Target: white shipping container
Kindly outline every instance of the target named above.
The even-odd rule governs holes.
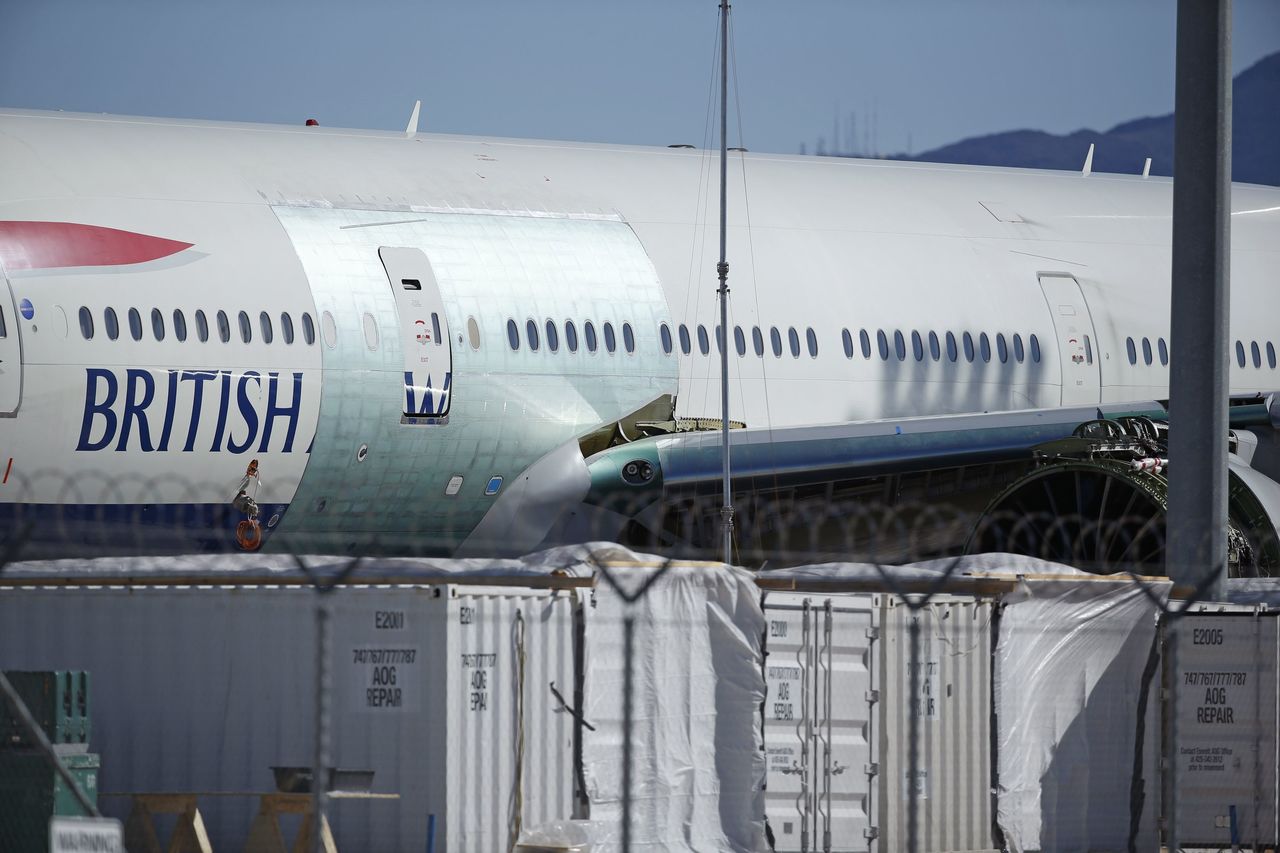
[[[573,771],[572,720],[549,691],[552,682],[568,697],[574,683],[573,600],[566,592],[442,585],[341,589],[327,596],[332,609],[331,763],[340,768],[374,770],[374,791],[399,794],[399,800],[332,800],[330,819],[340,849],[423,851],[428,847],[428,823],[434,815],[435,851],[507,850],[518,830],[572,815]],[[312,764],[315,703],[315,592],[293,588],[13,588],[0,590],[0,669],[87,669],[92,674],[92,750],[102,754],[101,790],[105,792],[185,792],[246,794],[201,798],[200,803],[215,849],[241,849],[258,803],[250,794],[275,790],[270,766]],[[104,796],[104,811],[126,818],[128,798]]]
[[[1168,674],[1171,689],[1177,693],[1175,732],[1167,732],[1165,737],[1176,736],[1177,825],[1179,842],[1184,846],[1229,847],[1231,842],[1230,812],[1234,806],[1240,843],[1273,847],[1280,838],[1277,796],[1277,721],[1280,717],[1277,672],[1280,650],[1276,613],[1223,611],[1188,614],[1177,625],[1177,672]]]
[[[991,602],[970,597],[937,596],[915,614],[894,597],[874,594],[767,593],[763,602],[767,623],[765,729],[767,761],[766,807],[777,851],[896,851],[907,849],[911,717],[918,723],[918,758],[914,783],[917,793],[917,837],[919,851],[994,851],[991,793]],[[911,693],[910,620],[920,620],[917,692]]]

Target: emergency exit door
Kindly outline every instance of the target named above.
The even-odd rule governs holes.
[[[22,387],[22,364],[17,313],[12,291],[6,279],[0,275],[0,415],[14,414],[18,409]]]
[[[1054,324],[1061,375],[1061,405],[1094,404],[1100,402],[1100,355],[1090,313],[1078,282],[1071,275],[1041,274],[1039,281]]]
[[[447,320],[441,295],[431,264],[423,251],[415,248],[381,247],[379,252],[393,295],[398,316],[398,329],[404,356],[404,392],[402,424],[447,424],[451,401],[452,381],[451,348]]]

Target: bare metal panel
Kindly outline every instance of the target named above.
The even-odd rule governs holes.
[[[429,815],[436,815],[436,850],[505,850],[519,810],[524,827],[570,815],[572,720],[553,708],[548,683],[573,684],[571,601],[564,593],[443,587],[349,588],[333,593],[333,756],[337,767],[375,770],[374,791],[400,794],[399,801],[332,801],[331,820],[340,849],[425,850]],[[124,819],[129,803],[111,792],[239,792],[245,796],[206,797],[201,804],[215,849],[240,849],[258,804],[251,794],[273,790],[270,766],[311,764],[314,708],[314,594],[307,590],[262,588],[48,589],[0,590],[0,668],[44,669],[73,666],[93,672],[93,751],[102,753],[103,810]]]
[[[881,701],[881,766],[884,795],[880,801],[880,851],[907,850],[910,726],[912,715],[918,724],[917,795],[917,838],[919,851],[973,851],[998,849],[993,837],[991,754],[992,602],[971,597],[935,596],[914,614],[900,598],[884,596],[880,649],[883,661]],[[917,692],[911,693],[910,621],[918,619]]]

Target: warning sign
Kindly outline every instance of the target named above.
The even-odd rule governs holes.
[[[353,642],[349,648],[345,664],[349,669],[351,687],[348,693],[352,710],[374,712],[412,712],[420,710],[421,674],[422,663],[417,645],[408,643],[408,620],[406,612],[401,610],[375,610],[369,616],[366,625],[368,640]]]
[[[49,850],[53,853],[124,853],[122,826],[118,820],[102,818],[53,817],[50,821],[50,837]]]

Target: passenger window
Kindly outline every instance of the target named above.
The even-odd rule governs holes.
[[[606,350],[611,354],[616,351],[616,337],[614,329],[611,322],[606,321],[602,327],[603,334]]]
[[[771,327],[770,333],[771,347],[774,355],[778,358],[782,357],[783,349],[782,340],[780,330],[776,327]]]
[[[249,318],[246,311],[240,311],[238,314],[238,326],[241,339],[243,343],[250,343],[252,339],[252,330]],[[367,332],[368,325],[366,321],[366,338],[368,337]]]
[[[572,320],[565,320],[565,331],[566,345],[570,352],[578,352],[578,337],[576,327]]]
[[[362,320],[363,330],[367,348],[371,351],[377,351],[379,344],[379,337],[377,324],[375,319],[371,313],[365,312]],[[241,329],[242,337],[245,333],[247,328],[247,319],[242,311]]]
[[[331,312],[326,310],[321,314],[321,334],[325,344],[328,348],[332,349],[336,348],[337,336],[337,331],[336,322]],[[219,324],[221,329],[225,317],[219,311]],[[226,336],[222,340],[227,341]]]
[[[1019,333],[1015,333],[1013,337],[1013,348],[1015,360],[1019,363],[1024,363],[1025,351],[1023,341]]]
[[[202,342],[207,342],[209,335],[209,329],[206,316],[203,310],[198,309],[194,315],[196,323],[197,335],[198,339]]]
[[[1128,337],[1126,340],[1126,347],[1128,360],[1131,365],[1136,365],[1137,359],[1135,343],[1132,337]]]
[[[468,342],[473,350],[479,350],[481,343],[480,332],[478,323],[474,316],[469,316],[467,322],[467,326]]]
[[[746,350],[746,342],[745,335],[742,328],[739,326],[735,326],[734,333],[736,350],[739,356],[741,357],[745,356]]]
[[[861,329],[859,333],[860,345],[862,354],[865,359],[870,359],[871,355],[871,348],[870,337],[868,333],[865,329]]]
[[[967,331],[963,333],[963,344],[964,354],[967,362],[972,363],[975,358],[975,352],[974,343],[971,334]]]
[[[697,328],[697,335],[700,353],[705,356],[709,354],[710,349],[709,340],[705,326],[700,324]]]
[[[1031,355],[1033,362],[1038,363],[1041,361],[1041,350],[1038,338],[1034,333],[1031,334],[1029,339]]]
[[[547,319],[545,323],[546,338],[548,349],[553,353],[558,352],[559,346],[559,339],[557,327],[551,319]]]
[[[184,342],[187,338],[187,328],[184,313],[179,309],[175,309],[172,316],[174,335],[179,342]]]
[[[142,337],[142,324],[139,311],[135,308],[129,308],[128,317],[131,337],[136,341],[140,341]]]
[[[104,311],[104,325],[109,339],[114,341],[118,339],[119,335],[119,327],[117,315],[113,308],[108,307]]]
[[[1277,365],[1277,360],[1275,348],[1273,342],[1267,342],[1266,347],[1268,364],[1270,369],[1275,369]]]
[[[663,350],[665,354],[671,354],[673,347],[673,342],[670,329],[666,323],[660,324],[660,337]]]
[[[3,307],[0,307],[0,339],[7,338],[7,329]]]
[[[1144,363],[1147,365],[1151,365],[1153,361],[1153,357],[1152,350],[1149,338],[1145,337],[1142,340],[1142,348]]]
[[[273,328],[270,315],[264,311],[260,313],[260,326],[263,342],[269,344],[273,342],[274,336]]]
[[[800,354],[800,349],[799,336],[795,327],[788,328],[788,341],[793,358],[798,358]]]
[[[818,354],[818,345],[815,331],[811,327],[806,329],[806,341],[810,357],[816,358]]]
[[[997,353],[1001,363],[1007,363],[1008,359],[1008,349],[1006,341],[1002,333],[997,333],[996,341],[997,345]]]
[[[914,357],[917,362],[922,362],[924,358],[924,350],[923,341],[918,331],[912,330],[912,348]]]
[[[288,312],[282,312],[280,318],[281,329],[283,340],[286,345],[292,345],[295,340],[295,334],[293,322],[291,316]]]
[[[78,313],[81,332],[84,340],[91,340],[94,335],[94,327],[92,315],[90,311],[87,307],[81,306]]]
[[[722,352],[724,348],[723,333],[722,329],[718,324],[714,330],[717,353]]]
[[[901,330],[895,330],[894,335],[894,348],[898,361],[905,361],[906,357],[906,349],[905,338]]]
[[[877,340],[879,353],[882,360],[888,361],[889,357],[889,347],[887,337],[883,330],[877,330]]]
[[[852,336],[849,330],[846,328],[842,330],[842,341],[847,360],[848,359],[853,359],[854,351]]]
[[[510,347],[514,351],[519,350],[519,330],[517,324],[513,319],[508,319],[507,329]]]
[[[162,341],[165,336],[165,326],[162,312],[157,308],[153,308],[151,315],[151,322],[154,336],[156,341]]]
[[[307,345],[313,345],[315,340],[315,330],[313,321],[311,316],[307,311],[302,315],[303,333],[304,340]]]
[[[526,340],[531,351],[539,351],[540,342],[537,324],[530,318],[526,323]]]
[[[1157,345],[1160,362],[1162,366],[1167,366],[1169,361],[1167,345],[1165,339],[1162,337],[1158,339]]]
[[[597,351],[598,345],[597,334],[594,325],[591,321],[586,321],[584,325],[584,333],[588,350],[593,353]]]
[[[635,341],[633,329],[629,323],[624,323],[622,327],[624,346],[627,353],[634,353],[635,349]]]
[[[989,337],[984,331],[979,337],[979,343],[980,353],[984,362],[990,362],[991,358],[991,349]]]
[[[953,333],[949,331],[945,335],[947,355],[949,361],[956,362],[958,358],[958,351],[956,339]]]
[[[690,354],[692,349],[690,336],[687,325],[681,324],[679,327],[679,336],[681,351],[686,355]]]
[[[936,332],[930,331],[928,337],[930,355],[933,361],[940,361],[941,357],[941,352],[939,339]]]
[[[1245,351],[1242,342],[1238,340],[1235,345],[1238,364],[1242,369],[1246,363]]]
[[[1257,341],[1253,341],[1251,344],[1251,350],[1252,358],[1255,368],[1261,368],[1261,354],[1259,345]]]
[[[765,350],[764,339],[762,331],[759,326],[754,326],[752,335],[755,354],[759,357],[763,357]]]

